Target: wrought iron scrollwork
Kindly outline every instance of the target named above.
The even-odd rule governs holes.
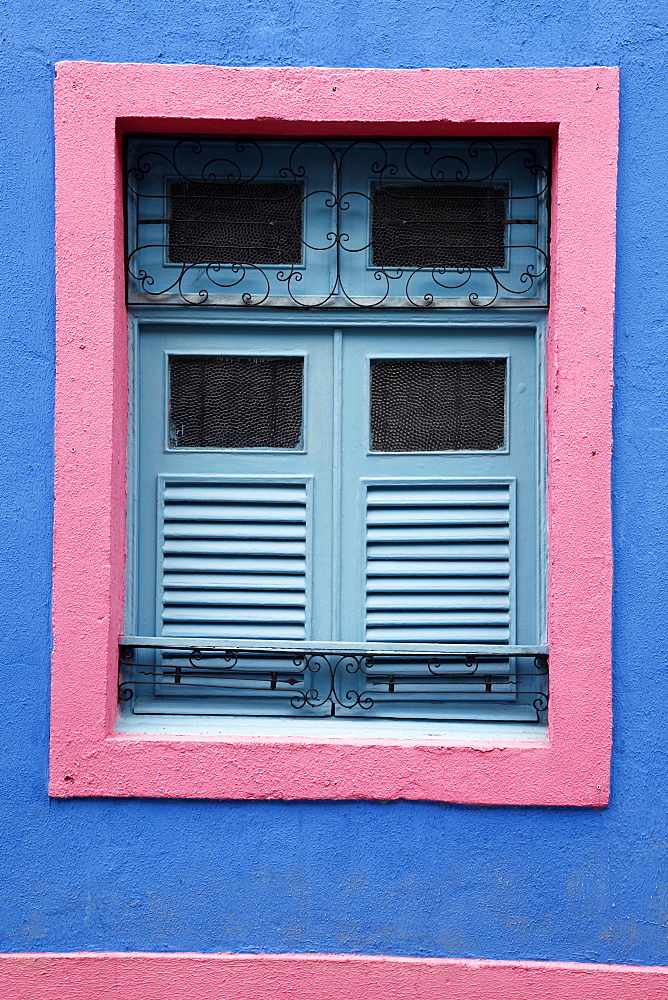
[[[549,700],[547,655],[475,651],[434,655],[396,650],[377,652],[357,650],[350,651],[238,648],[161,647],[156,639],[156,645],[145,643],[140,647],[121,646],[119,654],[119,700],[126,703],[147,690],[164,698],[181,693],[188,697],[226,696],[273,699],[300,714],[379,714],[389,695],[398,700],[407,693],[414,693],[416,684],[425,686],[423,699],[437,701],[447,697],[470,701],[483,696],[489,701],[514,699],[535,711],[535,722],[544,722]]]
[[[335,714],[336,706],[346,709],[358,707],[366,711],[374,707],[374,700],[367,692],[349,689],[344,685],[342,691],[336,683],[337,676],[341,676],[339,670],[350,675],[367,673],[374,666],[374,658],[370,655],[310,653],[293,658],[294,665],[312,674],[324,673],[327,677],[325,690],[321,691],[313,687],[294,695],[291,699],[292,708],[299,709],[306,707],[319,708],[329,703],[332,708],[331,714]]]
[[[402,142],[365,139],[341,142],[308,139],[295,142],[272,172],[290,187],[307,184],[309,171],[302,160],[307,152],[329,159],[332,188],[305,188],[297,203],[283,206],[282,226],[292,227],[292,236],[310,256],[308,260],[266,264],[239,246],[230,251],[229,260],[207,259],[206,251],[180,264],[170,258],[170,227],[175,224],[170,204],[180,198],[204,197],[242,202],[264,178],[268,158],[287,148],[266,141],[220,140],[220,155],[211,155],[214,143],[209,139],[157,140],[153,148],[143,148],[127,168],[127,193],[134,212],[129,234],[127,265],[129,296],[132,302],[180,302],[187,305],[234,304],[249,306],[280,305],[307,308],[339,305],[359,307],[404,306],[427,308],[452,304],[483,308],[502,303],[531,304],[545,300],[545,279],[548,271],[547,224],[548,165],[546,156],[538,155],[536,143],[481,139],[458,141],[417,139]],[[502,195],[505,208],[494,224],[503,233],[496,257],[477,244],[491,231],[489,222],[450,218],[446,226],[470,230],[468,253],[462,251],[466,240],[455,239],[456,247],[443,247],[434,260],[381,262],[375,242],[381,232],[405,243],[406,232],[417,225],[413,241],[418,258],[422,234],[418,223],[401,217],[399,202],[418,190],[443,197],[446,190],[489,205]],[[364,151],[368,187],[348,188],[346,163]],[[315,288],[310,281],[310,263],[323,254],[329,258],[330,285]],[[301,222],[316,203],[325,209],[324,218],[329,220],[321,232]],[[184,192],[169,197],[165,184],[158,190],[150,184],[156,176],[180,181]],[[350,226],[351,219],[367,219],[361,238],[359,224]],[[360,267],[351,269],[349,263],[355,255]],[[517,191],[510,182],[523,177]],[[151,202],[156,210],[142,211]],[[266,227],[277,224],[268,218]]]

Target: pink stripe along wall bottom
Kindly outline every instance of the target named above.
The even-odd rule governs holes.
[[[572,963],[522,962],[311,954],[253,955],[182,953],[24,953],[0,955],[0,997],[4,1000],[194,1000],[328,1000],[666,1000],[668,996],[668,968]]]

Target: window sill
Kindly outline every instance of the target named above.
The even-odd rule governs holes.
[[[558,724],[547,733],[545,727],[490,723],[404,724],[403,732],[371,724],[341,720],[334,737],[325,720],[307,720],[298,734],[293,720],[259,720],[237,719],[123,716],[116,731],[94,740],[89,733],[68,732],[52,744],[50,795],[57,797],[105,796],[124,797],[239,799],[355,799],[388,800],[405,799],[486,805],[605,806],[608,796],[608,760],[592,751],[591,734],[578,743]]]
[[[399,720],[385,721],[310,719],[301,720],[274,718],[165,715],[121,715],[116,728],[117,733],[143,736],[221,736],[233,739],[244,739],[299,742],[304,741],[347,743],[353,741],[431,743],[441,746],[492,743],[499,747],[519,741],[540,744],[548,743],[547,726],[533,724],[486,722],[420,722]]]

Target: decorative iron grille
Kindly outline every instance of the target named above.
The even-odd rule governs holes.
[[[170,703],[181,692],[189,698],[228,697],[228,709],[221,714],[235,714],[241,696],[257,704],[260,698],[270,707],[256,714],[284,714],[288,703],[292,714],[315,714],[332,716],[361,715],[395,717],[398,704],[402,718],[422,718],[419,709],[411,715],[410,696],[415,697],[416,684],[426,690],[418,699],[432,703],[428,718],[438,718],[440,705],[443,718],[457,719],[461,703],[479,701],[478,715],[484,719],[485,707],[502,706],[512,712],[521,701],[524,722],[545,723],[549,706],[547,647],[451,647],[373,648],[371,644],[332,644],[338,648],[319,648],[313,644],[244,643],[231,646],[202,641],[147,639],[123,638],[119,651],[119,701],[131,703],[143,694],[163,700],[159,710],[153,700],[151,711],[175,712]],[[234,699],[230,700],[230,688],[234,689]]]
[[[547,304],[549,149],[547,140],[472,139],[360,140],[331,142],[309,139],[294,143],[203,138],[157,139],[130,139],[126,174],[128,213],[127,291],[129,303],[142,304],[153,302],[190,305],[407,307],[541,305]]]

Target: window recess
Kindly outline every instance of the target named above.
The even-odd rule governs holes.
[[[127,141],[127,295],[129,304],[149,304],[311,307],[409,307],[419,309],[446,307],[539,306],[547,304],[549,140],[539,139],[302,140],[291,143],[275,140],[131,137]]]
[[[128,300],[136,309],[134,498],[130,506],[131,584],[119,665],[123,709],[138,715],[259,716],[546,723],[548,659],[543,614],[541,369],[543,312],[547,299],[548,141],[540,139],[282,140],[134,137],[127,140]],[[451,314],[412,323],[419,313],[444,307],[469,309],[464,324]],[[359,308],[397,307],[380,322],[364,322]],[[533,305],[528,323],[499,309]],[[189,308],[185,320],[177,307],[152,317],[150,303]]]

